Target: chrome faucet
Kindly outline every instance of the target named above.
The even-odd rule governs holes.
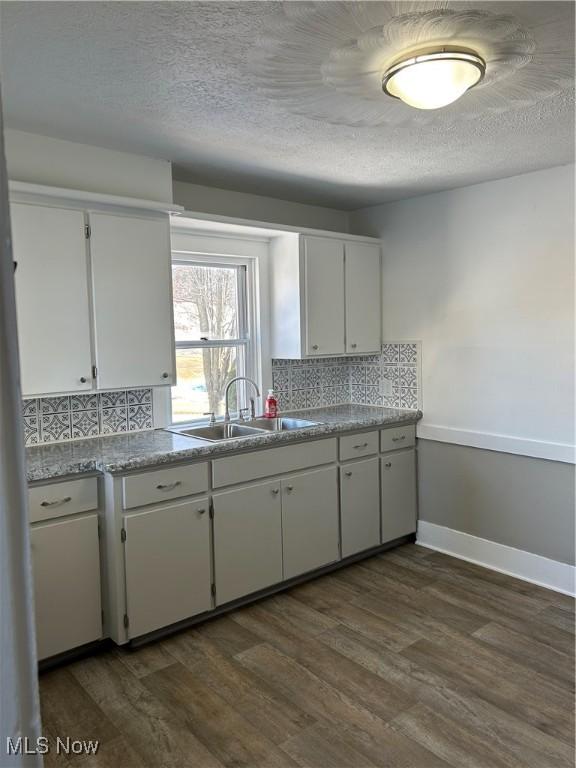
[[[231,387],[235,382],[243,380],[253,385],[257,397],[260,397],[260,392],[258,386],[254,380],[248,377],[240,376],[231,379],[226,385],[225,394],[225,411],[224,422],[226,423],[230,422],[230,415],[228,399],[229,395],[229,391]],[[251,396],[250,401],[250,416],[252,420],[255,418],[255,400]]]

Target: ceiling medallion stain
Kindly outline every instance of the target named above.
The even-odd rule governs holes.
[[[250,65],[262,92],[290,112],[334,124],[371,127],[407,121],[425,123],[442,117],[451,120],[470,120],[487,113],[499,113],[530,106],[573,87],[574,55],[572,49],[563,50],[559,42],[563,27],[562,22],[552,20],[529,29],[512,16],[495,14],[482,10],[457,10],[438,2],[432,10],[430,2],[376,2],[312,3],[298,2],[283,4],[284,16],[259,39],[252,53]],[[472,90],[443,110],[416,110],[399,100],[386,97],[382,91],[382,77],[391,65],[427,47],[456,47],[475,51],[486,65],[484,76]]]

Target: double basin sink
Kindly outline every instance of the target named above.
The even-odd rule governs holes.
[[[317,422],[285,417],[278,418],[259,418],[246,422],[223,422],[205,426],[193,427],[175,427],[168,430],[176,433],[214,442],[252,436],[269,432],[278,432],[309,428],[317,425]]]

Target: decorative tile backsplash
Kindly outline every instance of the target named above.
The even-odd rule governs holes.
[[[419,387],[420,375],[419,371],[420,359],[418,343],[385,343],[381,355],[293,360],[282,360],[276,359],[272,361],[273,386],[278,398],[280,410],[300,409],[347,403],[364,404],[409,409],[417,409],[420,404]]]
[[[130,390],[29,399],[23,401],[23,413],[25,440],[27,446],[105,435],[137,431],[154,428],[152,388],[143,388]]]

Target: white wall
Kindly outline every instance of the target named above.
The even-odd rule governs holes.
[[[173,187],[174,202],[192,211],[287,225],[323,229],[341,232],[348,232],[348,212],[330,208],[293,202],[269,197],[204,186],[174,180]]]
[[[172,202],[171,162],[62,140],[8,129],[5,133],[6,158],[9,179],[52,186],[165,202]]]
[[[569,460],[574,434],[574,166],[565,166],[366,209],[351,213],[351,231],[375,235],[384,240],[383,320],[385,340],[422,340],[422,382],[424,418],[420,430],[421,436],[542,457]]]

